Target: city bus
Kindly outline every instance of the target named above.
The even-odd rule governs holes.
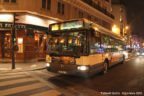
[[[49,34],[47,44],[48,42],[47,50],[46,61],[47,71],[63,74],[73,75],[87,77],[94,75],[95,73],[102,72],[106,73],[110,67],[114,65],[119,63],[123,63],[125,59],[125,57],[122,51],[125,45],[125,44],[121,37],[118,35],[105,28],[98,25],[86,19],[80,19],[76,20],[66,21],[49,25]]]

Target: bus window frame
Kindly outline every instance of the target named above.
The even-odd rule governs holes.
[[[98,39],[99,43],[98,43],[100,46],[98,48],[102,49],[101,46],[101,32],[96,31],[92,29],[90,29],[89,31],[88,29],[89,36],[88,34],[89,38],[89,46],[88,51],[89,49],[89,55],[93,54],[103,54],[99,52],[99,53],[96,52],[92,53],[91,52],[91,48],[90,48],[92,41],[91,43],[92,37],[96,39],[97,37],[94,35],[93,37],[92,33],[95,34],[94,32],[97,32],[99,35],[99,41]]]
[[[52,32],[48,34],[52,37],[54,37],[51,35],[54,35],[58,33],[59,34],[66,33],[79,32],[84,32],[85,34],[86,41],[85,39],[86,47],[86,49],[85,47],[86,52],[82,52],[78,54],[80,55],[67,55],[69,56],[77,58],[80,58],[80,56],[88,56],[89,54],[89,50],[88,52],[89,47],[88,44],[89,46],[88,42],[89,44],[88,40],[89,42],[88,38],[89,38],[88,34],[89,36],[87,29],[78,29],[76,30],[64,30],[58,31],[60,30],[56,31],[50,31]],[[63,55],[61,56],[67,56],[65,55],[61,54]],[[53,56],[57,56],[55,55],[50,55]],[[62,55],[57,55],[60,56]],[[75,49],[74,48],[74,50],[75,50]],[[49,54],[49,53],[48,52],[48,54]]]

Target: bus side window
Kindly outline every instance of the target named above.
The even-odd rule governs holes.
[[[93,32],[91,33],[90,44],[90,54],[100,54],[102,50],[101,51],[100,44],[100,33],[98,32]]]
[[[104,50],[105,53],[110,52],[111,52],[111,48],[110,41],[108,36],[103,34],[102,37],[102,42],[101,46]]]
[[[121,46],[120,45],[117,39],[111,38],[110,41],[110,43],[112,47],[111,48],[111,52],[118,52],[119,50],[117,49]]]

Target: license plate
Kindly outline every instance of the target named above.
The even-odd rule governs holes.
[[[65,71],[58,71],[58,73],[63,74],[67,74],[67,72]]]

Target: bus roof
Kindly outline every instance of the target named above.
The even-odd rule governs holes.
[[[122,37],[121,36],[117,34],[112,32],[112,31],[105,28],[91,21],[84,18],[80,18],[82,19],[67,20],[62,22],[50,24],[50,27],[49,25],[50,32],[59,32],[60,30],[60,32],[68,30],[66,31],[71,30],[75,31],[73,30],[86,29],[90,29],[90,28],[95,30],[96,31],[100,32],[104,34],[109,35],[120,40],[122,40]]]

